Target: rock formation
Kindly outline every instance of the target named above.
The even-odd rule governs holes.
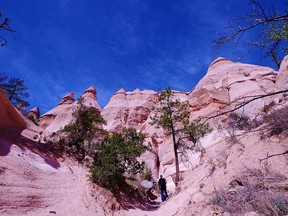
[[[74,93],[72,92],[70,92],[66,95],[65,95],[59,103],[58,106],[61,105],[68,104],[70,104],[74,103],[75,99],[74,98]]]
[[[55,132],[59,130],[72,121],[73,118],[72,113],[76,110],[78,106],[77,101],[74,100],[74,96],[73,92],[69,93],[63,97],[59,104],[54,108],[41,116],[39,120],[39,126],[45,129],[46,131],[51,132]],[[99,110],[100,111],[101,109],[96,99],[96,91],[93,85],[91,87],[84,91],[83,95],[81,96],[83,99],[83,103],[88,106],[95,107],[95,109]]]
[[[0,138],[4,137],[8,134],[13,134],[16,136],[20,135],[20,134],[27,126],[27,125],[24,118],[19,112],[10,102],[5,93],[3,89],[0,88]],[[13,135],[11,135],[10,138],[13,138]]]
[[[126,127],[132,127],[138,129],[140,129],[144,123],[147,119],[153,107],[157,102],[158,95],[156,92],[147,90],[141,91],[137,89],[132,92],[127,92],[123,89],[118,90],[111,98],[109,102],[102,111],[101,114],[107,122],[107,126],[104,126],[105,129],[109,131],[120,131]]]
[[[221,109],[226,105],[233,102],[242,100],[243,101],[245,97],[264,94],[267,92],[275,91],[275,85],[277,73],[272,68],[233,62],[225,58],[220,57],[213,61],[210,65],[206,75],[201,79],[189,96],[190,103],[193,111],[197,111],[201,110],[201,113],[196,112],[196,115],[206,115]],[[250,105],[249,111],[252,115],[264,107],[265,101],[263,100],[259,100],[247,105],[246,110]]]
[[[237,142],[232,143],[226,138],[230,135],[226,124],[227,116],[221,116],[210,122],[214,129],[210,134],[200,140],[202,151],[191,151],[185,156],[189,159],[189,163],[181,162],[180,167],[182,181],[180,184],[179,191],[169,198],[169,206],[164,204],[155,212],[144,212],[148,215],[211,215],[216,214],[213,209],[207,208],[207,200],[213,194],[216,187],[228,186],[237,176],[241,176],[248,167],[252,170],[263,169],[269,175],[268,169],[272,168],[278,176],[282,175],[287,178],[286,170],[287,162],[285,157],[276,159],[269,159],[269,164],[260,164],[259,159],[265,157],[272,152],[278,153],[286,150],[286,141],[276,138],[270,138],[268,143],[256,133],[247,134],[237,137]],[[288,77],[288,57],[284,58],[278,73],[271,68],[235,62],[220,57],[211,63],[206,74],[199,82],[192,91],[183,93],[174,91],[174,97],[182,101],[188,101],[190,106],[191,114],[190,118],[205,117],[229,110],[255,96],[287,89]],[[146,134],[145,144],[150,143],[153,148],[151,152],[147,152],[141,157],[151,169],[155,179],[161,173],[168,181],[168,190],[172,195],[175,190],[173,179],[175,172],[175,165],[173,148],[171,138],[166,136],[161,128],[156,128],[150,124],[150,118],[153,114],[153,108],[158,102],[159,93],[153,91],[136,89],[132,92],[127,92],[122,88],[112,96],[109,102],[102,111],[97,101],[95,88],[91,86],[82,95],[84,105],[95,107],[107,121],[105,129],[111,132],[120,131],[124,128],[132,127]],[[37,197],[37,191],[45,192],[40,183],[48,183],[42,178],[47,174],[51,175],[50,181],[55,177],[60,185],[62,180],[66,181],[70,178],[75,178],[77,183],[83,185],[84,180],[79,180],[74,173],[84,175],[76,165],[72,166],[74,171],[70,174],[67,164],[58,162],[46,155],[36,156],[30,152],[25,152],[17,148],[11,158],[15,157],[20,154],[24,159],[24,174],[6,172],[15,179],[19,179],[24,182],[25,178],[35,179],[32,197],[26,198],[38,202],[41,196]],[[45,132],[54,132],[60,130],[73,119],[72,113],[78,108],[77,100],[75,103],[73,92],[69,92],[57,106],[40,117],[39,123]],[[21,131],[27,127],[27,122],[7,100],[0,88],[0,105],[5,108],[0,110],[0,128],[9,131]],[[275,107],[287,105],[287,93],[271,97],[264,97],[254,101],[242,107],[237,112],[246,114],[251,119],[263,114],[263,108],[273,102]],[[15,188],[5,188],[5,194],[0,192],[0,199],[11,191],[10,200],[17,199]],[[63,192],[57,193],[56,201],[62,201],[61,196],[68,190],[63,187]],[[130,211],[130,215],[143,215],[144,213],[135,209]],[[49,205],[55,206],[60,210],[62,206],[46,200]],[[77,191],[72,194],[79,198],[76,193],[81,192],[81,188],[77,186]],[[52,200],[52,191],[47,191],[46,195]],[[74,210],[75,215],[81,214],[81,210]],[[69,181],[69,186],[76,187],[75,183]],[[13,166],[20,166],[21,161],[17,161]],[[40,173],[42,177],[38,180],[36,173]],[[3,178],[5,182],[9,182],[7,175]],[[127,212],[123,211],[118,214],[125,216]],[[31,167],[33,175],[27,174]],[[35,163],[28,163],[33,157]],[[6,170],[2,170],[0,165],[0,175]],[[25,206],[22,197],[20,204]],[[30,111],[33,115],[37,116],[36,112]],[[86,205],[81,202],[81,209]],[[145,181],[144,187],[149,188]],[[89,206],[89,213],[93,212]],[[72,213],[68,209],[65,213]],[[45,214],[44,210],[38,212]],[[6,164],[11,164],[8,159]],[[270,187],[269,181],[266,188]],[[87,194],[86,187],[85,194],[91,199]],[[66,201],[64,205],[70,205]],[[30,211],[25,208],[23,211]]]
[[[38,107],[36,107],[28,111],[26,115],[27,117],[31,116],[34,118],[32,119],[38,120],[40,116],[40,112]]]

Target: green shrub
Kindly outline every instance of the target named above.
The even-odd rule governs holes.
[[[145,136],[141,133],[137,133],[136,129],[125,129],[120,133],[114,133],[111,137],[107,136],[101,143],[98,147],[99,151],[95,154],[93,163],[90,169],[92,176],[92,181],[98,183],[99,185],[111,190],[120,187],[125,181],[124,173],[128,174],[126,175],[140,173],[144,168],[144,162],[140,163],[137,159],[142,154],[146,151],[146,147],[143,144]]]
[[[92,141],[105,133],[102,129],[102,124],[106,124],[106,122],[95,107],[88,107],[83,104],[83,100],[81,97],[78,102],[79,107],[73,114],[74,120],[70,124],[66,125],[62,131],[66,134],[65,143],[67,153],[76,157],[77,160],[82,161],[85,157],[85,155],[92,152],[93,148],[95,148],[95,143]]]

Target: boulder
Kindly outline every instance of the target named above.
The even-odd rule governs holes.
[[[153,182],[146,180],[142,181],[140,182],[142,183],[140,183],[143,188],[148,189],[152,188],[153,186]]]

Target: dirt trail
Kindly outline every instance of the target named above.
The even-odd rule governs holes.
[[[16,145],[6,140],[0,139],[0,216],[20,216],[24,215],[35,216],[43,215],[80,216],[78,215],[93,216],[112,215],[117,216],[148,215],[146,216],[171,215],[176,211],[173,207],[173,203],[169,200],[158,207],[160,200],[145,204],[145,202],[136,200],[137,195],[133,196],[135,203],[130,200],[125,200],[132,203],[128,210],[120,210],[119,204],[116,202],[116,198],[109,192],[91,183],[88,178],[88,171],[82,166],[68,159],[56,159],[53,157],[42,153],[25,145]],[[145,207],[152,210],[150,211],[144,211]]]
[[[106,200],[104,196],[99,194],[92,194],[93,189],[87,178],[88,171],[76,163],[68,160],[61,162],[54,159],[52,157],[40,155],[24,147],[22,148],[0,139],[0,215],[29,215],[33,216],[44,215],[106,215],[105,210]],[[95,201],[95,197],[98,197],[98,202]]]

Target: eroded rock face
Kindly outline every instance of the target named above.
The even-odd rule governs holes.
[[[74,98],[74,93],[72,92],[70,92],[66,95],[65,95],[59,103],[58,106],[61,105],[66,104],[70,104],[74,103],[75,99]]]
[[[123,89],[121,89],[112,96],[109,102],[106,106],[102,111],[101,114],[107,122],[107,126],[103,127],[109,131],[120,131],[126,127],[132,127],[138,129],[140,129],[145,121],[147,120],[150,113],[153,107],[158,101],[158,94],[153,91],[146,91],[148,90],[141,91],[137,89],[132,92],[127,92]]]
[[[36,107],[28,111],[26,115],[27,117],[31,116],[36,120],[38,120],[40,116],[40,112],[38,107]]]
[[[233,62],[225,58],[220,57],[213,61],[210,65],[206,75],[201,79],[189,96],[191,106],[193,111],[197,111],[201,110],[201,115],[206,115],[210,113],[223,108],[228,104],[249,96],[265,94],[267,92],[275,91],[275,85],[277,73],[271,68],[235,62]],[[259,107],[262,109],[265,103],[265,100],[259,100],[249,104],[250,108],[247,108],[251,114],[257,112]],[[203,112],[206,108],[208,112]]]
[[[87,106],[95,107],[97,110],[101,111],[101,107],[99,105],[97,101],[97,96],[96,98],[97,93],[95,88],[93,87],[95,86],[92,86],[90,87],[84,91],[83,95],[81,96],[83,99],[84,104]]]
[[[279,89],[280,90],[287,89],[288,87],[288,54],[287,57],[286,55],[281,63],[280,67],[279,72],[276,79],[276,84]]]
[[[0,139],[2,137],[1,136],[5,136],[10,134],[14,134],[14,136],[19,135],[27,126],[27,125],[23,116],[19,112],[11,103],[7,97],[3,89],[0,88]]]
[[[61,129],[66,125],[70,123],[73,119],[72,113],[76,110],[78,106],[77,101],[74,101],[74,96],[73,92],[70,92],[62,98],[61,102],[54,108],[46,113],[40,117],[39,122],[39,126],[45,129],[46,131],[51,132],[55,132]],[[100,111],[101,109],[96,99],[96,90],[93,85],[91,87],[84,91],[83,95],[82,96],[84,105],[94,107],[98,110]]]
[[[237,101],[241,103],[241,99],[250,96],[263,94],[275,91],[276,86],[275,84],[277,73],[271,68],[253,65],[238,63],[233,62],[227,59],[219,57],[210,66],[207,73],[190,93],[174,92],[175,97],[181,101],[189,100],[191,115],[191,120],[201,116],[207,116],[211,114],[220,112],[225,109],[229,109],[234,108],[235,104],[233,102]],[[156,175],[161,174],[172,180],[171,176],[175,174],[175,163],[173,146],[171,137],[166,136],[162,131],[150,125],[147,120],[142,126],[143,132],[147,135],[146,142],[152,144],[155,154],[147,154],[144,158],[145,162],[153,169],[152,173]],[[244,107],[245,114],[252,116],[262,111],[264,105],[271,102],[271,98],[264,98],[250,103]],[[183,171],[191,169],[199,164],[202,156],[202,152],[186,152],[190,162],[180,162],[180,170]],[[219,133],[214,132],[209,136],[205,137],[203,146],[213,145],[219,141],[218,137],[220,137]],[[175,185],[170,182],[167,187],[171,191],[175,191]],[[206,145],[206,140],[209,140]],[[152,117],[153,111],[150,115]]]

